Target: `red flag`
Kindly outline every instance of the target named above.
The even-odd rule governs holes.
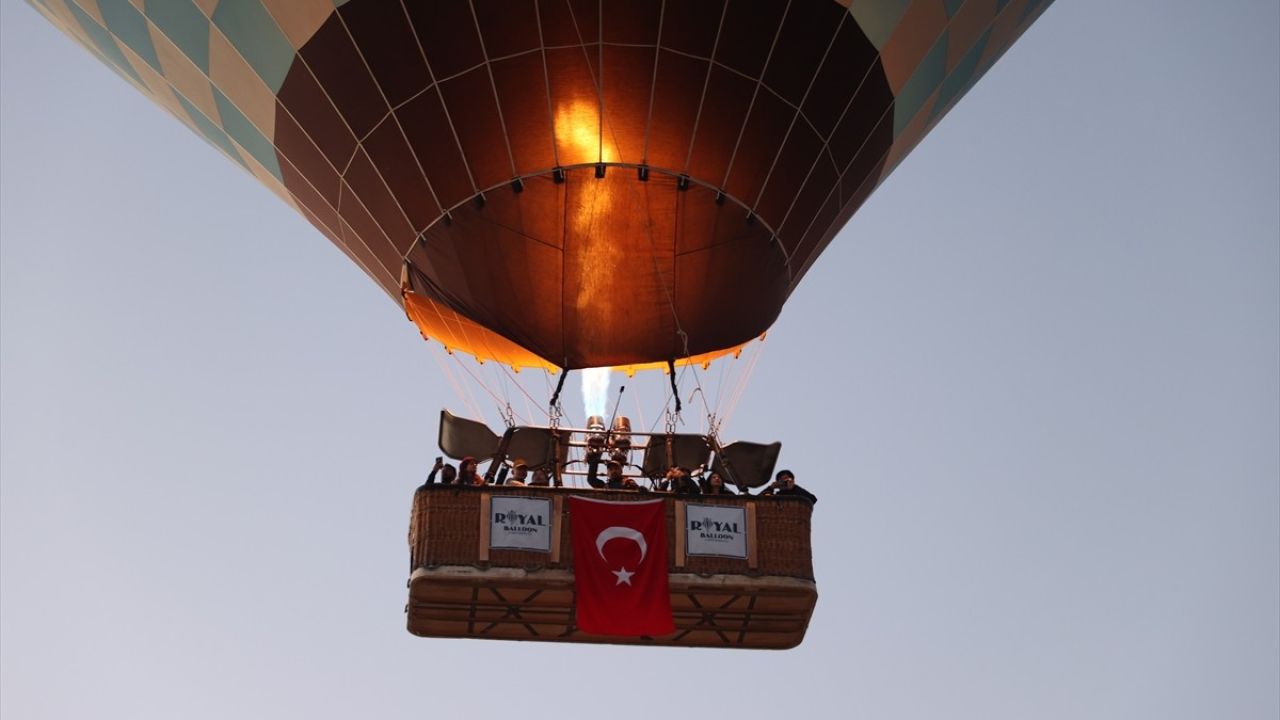
[[[659,636],[674,632],[668,585],[666,528],[663,501],[613,502],[575,496],[570,498],[571,533],[574,559],[577,626],[585,633],[619,636]]]

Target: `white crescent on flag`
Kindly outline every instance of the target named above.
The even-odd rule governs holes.
[[[647,544],[643,534],[633,528],[618,526],[611,526],[601,531],[596,538],[596,546],[601,558],[607,561],[603,552],[604,545],[610,540],[618,538],[632,540],[639,546],[641,553],[640,563],[647,553]]]

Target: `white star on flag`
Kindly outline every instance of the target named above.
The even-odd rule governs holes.
[[[616,585],[626,584],[630,586],[631,584],[631,577],[636,573],[627,571],[625,567],[623,567],[617,571],[610,571],[618,578]]]

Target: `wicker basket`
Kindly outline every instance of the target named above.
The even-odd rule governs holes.
[[[420,636],[575,642],[784,649],[801,643],[818,596],[812,570],[809,535],[812,508],[804,499],[765,497],[689,497],[619,491],[543,488],[426,486],[415,493],[409,538],[411,565],[409,601],[406,607],[409,631]],[[567,498],[573,494],[620,501],[662,498],[667,513],[669,578],[675,634],[658,638],[616,638],[585,635],[576,628],[572,548]],[[505,496],[550,498],[553,502],[552,552],[489,548],[487,536],[490,499]],[[747,509],[748,559],[686,555],[684,544],[685,503],[738,506]]]

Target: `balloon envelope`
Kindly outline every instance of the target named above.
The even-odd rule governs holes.
[[[768,329],[807,270],[869,194],[1050,3],[1046,0],[863,0],[847,6],[832,0],[661,2],[657,0],[346,0],[31,0],[34,7],[293,206],[400,303],[426,336],[459,350],[516,366],[566,367],[633,366],[729,352]]]

